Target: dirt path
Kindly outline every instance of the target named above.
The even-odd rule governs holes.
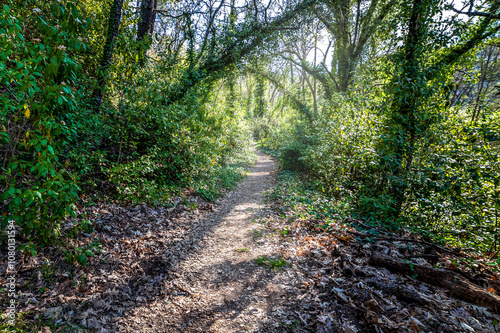
[[[191,248],[187,255],[170,268],[172,278],[168,283],[169,295],[166,299],[135,308],[132,314],[125,317],[120,326],[128,331],[157,332],[280,332],[285,329],[278,319],[287,303],[287,289],[291,289],[291,270],[286,269],[274,270],[257,265],[254,260],[262,256],[279,257],[279,246],[273,238],[267,237],[265,227],[258,223],[259,219],[269,215],[264,202],[267,190],[271,189],[275,180],[275,163],[267,156],[258,152],[258,160],[243,183],[223,200],[218,209],[207,218],[203,229],[195,231],[200,235],[192,235],[193,240],[201,237],[200,241],[190,244]]]

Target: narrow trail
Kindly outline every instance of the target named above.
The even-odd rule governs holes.
[[[194,231],[197,235],[192,235],[193,239],[200,238],[199,242],[192,243],[187,255],[170,268],[172,279],[168,282],[171,295],[167,301],[157,302],[136,308],[122,323],[127,331],[156,332],[283,332],[283,327],[278,320],[281,310],[288,305],[287,290],[291,289],[293,271],[288,269],[272,270],[255,264],[255,259],[261,256],[279,256],[279,246],[274,237],[266,237],[267,230],[259,223],[259,219],[270,214],[264,202],[266,196],[265,192],[271,189],[275,180],[275,164],[271,158],[257,151],[258,158],[257,163],[250,171],[247,178],[221,202],[218,209],[206,219],[203,229]]]

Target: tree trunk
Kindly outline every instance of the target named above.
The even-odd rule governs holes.
[[[338,74],[339,88],[339,92],[347,92],[351,79],[352,73],[351,62],[348,54],[346,49],[344,49],[344,46],[340,46],[336,58],[338,62]]]
[[[399,217],[405,198],[405,192],[407,188],[407,178],[413,159],[415,145],[417,122],[417,110],[423,87],[422,82],[421,59],[423,47],[422,42],[426,30],[424,19],[429,7],[429,3],[421,0],[414,0],[405,43],[405,48],[401,74],[397,78],[396,84],[399,89],[394,95],[391,106],[390,125],[391,146],[388,153],[392,156],[386,160],[391,161],[388,171],[391,182],[390,194],[393,200],[391,210],[394,220]]]
[[[334,7],[334,11],[336,18],[336,25],[338,30],[336,34],[337,43],[336,50],[337,55],[336,59],[338,63],[338,74],[339,92],[346,92],[348,88],[351,78],[353,69],[352,66],[352,61],[349,51],[351,47],[349,40],[350,30],[349,21],[348,19],[351,13],[350,1],[341,1]]]
[[[317,81],[315,77],[313,77],[313,108],[315,117],[319,116],[318,115],[317,98]],[[317,64],[317,43],[318,37],[317,39],[317,35],[315,32],[315,40],[314,59],[314,65],[316,68]]]
[[[154,27],[156,16],[157,0],[142,0],[140,10],[140,17],[138,22],[137,33],[137,42],[139,43],[138,50],[138,60],[140,67],[144,66],[146,53],[150,46],[151,42],[150,38],[154,30]]]
[[[114,0],[110,10],[108,25],[108,32],[102,58],[97,75],[97,85],[93,93],[94,109],[96,113],[98,112],[102,103],[102,99],[106,84],[109,68],[111,65],[115,46],[118,35],[121,18],[123,4],[124,0]]]

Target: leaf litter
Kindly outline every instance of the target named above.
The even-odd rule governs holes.
[[[384,240],[384,237],[374,238],[351,227],[354,223],[362,221],[345,220],[331,224],[326,231],[323,222],[308,215],[306,206],[284,207],[281,202],[275,201],[273,205],[277,213],[268,222],[270,228],[278,231],[287,230],[282,242],[284,256],[297,271],[301,282],[296,294],[299,301],[296,305],[299,309],[295,311],[298,322],[303,323],[303,332],[500,332],[498,313],[480,305],[468,303],[454,297],[453,293],[448,290],[417,280],[418,276],[414,276],[395,273],[383,267],[373,267],[369,259],[376,250],[413,265],[449,267],[498,295],[493,287],[498,279],[498,273],[488,272],[475,272],[465,269],[459,269],[453,264],[452,250],[443,248],[436,251],[427,242],[419,240],[409,233],[405,234],[399,241]],[[296,210],[301,210],[300,218],[296,218]],[[417,243],[409,247],[407,241]]]

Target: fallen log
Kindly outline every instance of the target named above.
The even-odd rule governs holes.
[[[490,309],[500,315],[500,296],[472,283],[461,275],[455,272],[421,265],[411,264],[400,259],[383,253],[378,251],[374,251],[371,256],[370,260],[370,264],[387,268],[392,271],[398,272],[410,275],[418,280],[447,289],[453,293],[456,297],[464,300]]]
[[[394,283],[388,283],[380,281],[373,279],[369,279],[364,281],[368,285],[374,287],[387,293],[388,294],[396,296],[400,300],[410,303],[416,303],[424,305],[428,304],[429,302],[420,296],[418,292],[407,287],[403,285],[399,285]]]

